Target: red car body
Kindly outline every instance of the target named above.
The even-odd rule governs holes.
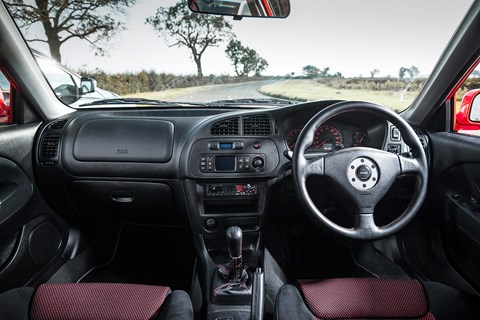
[[[5,101],[3,93],[0,90],[0,123],[10,123],[12,122],[11,107],[6,104]]]
[[[480,89],[475,89],[467,92],[462,99],[461,105],[459,110],[455,116],[455,122],[454,129],[455,131],[464,130],[480,130],[480,123],[476,122],[472,122],[470,119],[470,114],[473,100],[476,96],[480,94]]]

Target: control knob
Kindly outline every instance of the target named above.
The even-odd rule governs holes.
[[[263,159],[259,157],[255,157],[252,161],[252,167],[256,169],[261,169],[264,165],[264,161]]]

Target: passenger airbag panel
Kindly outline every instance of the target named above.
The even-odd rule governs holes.
[[[85,122],[80,129],[75,140],[73,154],[76,159],[80,161],[139,162],[149,162],[164,163],[169,162],[172,157],[174,131],[174,127],[173,123],[167,121],[151,119],[98,119]]]

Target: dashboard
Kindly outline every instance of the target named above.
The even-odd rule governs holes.
[[[230,225],[238,225],[248,231],[261,230],[269,199],[282,199],[282,192],[295,193],[286,186],[279,189],[275,186],[285,184],[291,174],[291,160],[286,154],[294,149],[299,134],[307,122],[319,111],[335,102],[322,101],[271,108],[240,108],[236,109],[202,108],[143,109],[139,108],[102,110],[94,109],[79,110],[65,117],[43,124],[37,133],[35,161],[37,180],[44,197],[54,209],[77,221],[102,218],[173,224],[189,221],[198,234],[222,233]],[[406,152],[408,148],[395,128],[385,120],[364,112],[358,111],[337,116],[318,128],[315,132],[311,147],[307,151],[331,151],[338,148],[369,147],[397,153]]]

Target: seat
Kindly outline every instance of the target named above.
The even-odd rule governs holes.
[[[406,279],[349,278],[342,279],[310,280],[299,280],[296,285],[284,285],[278,292],[275,309],[275,316],[276,320],[297,319],[419,319],[423,320],[462,319],[474,319],[479,317],[479,302],[476,298],[439,283],[431,282],[422,283],[418,280]]]
[[[76,284],[43,284],[36,290],[32,288],[19,288],[8,291],[0,295],[0,319],[31,320],[104,320],[161,320],[166,319],[189,320],[194,318],[192,305],[188,294],[182,291],[171,291],[169,287],[130,284],[100,283],[80,283]]]

